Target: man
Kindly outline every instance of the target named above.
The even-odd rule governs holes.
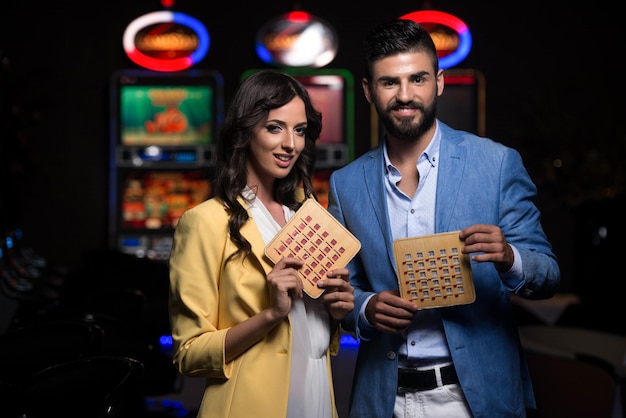
[[[534,203],[537,191],[526,170],[518,152],[494,141],[450,128],[436,118],[437,97],[444,91],[444,73],[439,68],[435,46],[427,31],[414,21],[400,19],[381,25],[369,32],[365,40],[366,76],[361,80],[365,98],[374,105],[385,130],[380,145],[331,175],[329,189],[329,211],[361,241],[361,251],[349,265],[350,281],[355,289],[355,309],[343,321],[343,327],[361,340],[353,382],[350,417],[358,418],[409,417],[524,417],[528,408],[536,408],[527,366],[522,353],[509,297],[511,292],[530,300],[553,297],[560,280],[559,265],[540,223],[540,214]],[[474,303],[418,310],[416,304],[400,297],[392,244],[396,239],[458,230],[464,245],[461,252],[469,255],[476,297]]]

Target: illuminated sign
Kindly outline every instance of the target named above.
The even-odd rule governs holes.
[[[196,19],[183,13],[168,11],[157,11],[140,16],[131,22],[127,27],[123,36],[123,47],[128,57],[137,64],[145,68],[157,71],[169,72],[184,70],[200,62],[208,52],[210,41],[208,32],[203,24]]]
[[[328,64],[335,58],[338,47],[338,37],[334,29],[326,22],[303,11],[293,11],[280,16],[268,22],[262,26],[257,34],[256,45],[256,51],[259,58],[265,63],[293,67],[306,67],[319,68]]]
[[[470,31],[466,24],[458,18],[450,14],[438,11],[430,10],[423,10],[406,14],[400,17],[402,19],[412,20],[423,25],[429,32],[436,46],[439,58],[439,67],[442,69],[450,68],[456,65],[466,58],[471,48],[472,40]]]

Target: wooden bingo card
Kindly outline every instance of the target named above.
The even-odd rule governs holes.
[[[296,257],[306,262],[298,272],[303,280],[305,292],[314,298],[319,297],[325,289],[318,288],[316,284],[319,280],[327,277],[326,273],[331,269],[345,267],[360,249],[361,243],[322,206],[314,199],[308,199],[274,238],[265,248],[265,253],[270,260],[276,263],[283,257]]]
[[[403,298],[413,302],[421,309],[456,305],[472,303],[475,299],[475,294],[470,265],[469,256],[460,252],[464,244],[458,237],[459,231],[449,232],[408,238],[398,239],[393,242],[394,255],[397,268],[400,291]]]

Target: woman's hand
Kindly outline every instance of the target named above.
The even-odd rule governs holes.
[[[271,309],[276,319],[282,319],[288,315],[292,306],[292,298],[303,298],[303,287],[302,280],[297,271],[303,266],[304,262],[296,258],[289,257],[285,257],[275,264],[272,270],[267,276],[267,281],[269,286]]]
[[[331,317],[338,321],[342,320],[348,313],[354,309],[354,288],[349,282],[349,270],[344,268],[327,271],[327,277],[329,278],[318,281],[317,286],[326,289],[321,296],[321,301],[328,306],[329,312]]]
[[[226,334],[225,341],[225,358],[227,362],[232,360],[255,344],[290,313],[292,305],[292,298],[303,298],[303,285],[297,270],[302,267],[303,262],[294,258],[282,258],[266,277],[270,296],[270,306],[259,313],[231,327]]]

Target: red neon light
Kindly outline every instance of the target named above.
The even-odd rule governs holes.
[[[430,31],[433,25],[443,25],[455,31],[459,37],[459,44],[454,51],[446,54],[447,50],[442,46],[437,49],[439,60],[439,67],[443,69],[449,68],[457,64],[467,56],[471,48],[471,34],[466,24],[458,18],[448,13],[432,10],[422,10],[403,15],[400,18],[414,21],[424,25]]]
[[[138,63],[146,68],[161,71],[179,71],[191,67],[194,63],[190,57],[185,57],[172,60],[163,60],[149,57],[136,50],[127,52],[127,56],[134,62]]]
[[[134,62],[146,68],[158,71],[177,71],[185,69],[195,64],[204,58],[208,50],[210,42],[210,37],[203,24],[194,18],[183,13],[167,11],[159,11],[146,14],[139,17],[132,21],[127,27],[124,33],[123,42],[124,49],[128,57]],[[170,59],[152,57],[137,49],[135,36],[143,29],[156,24],[151,33],[167,32],[168,28],[176,24],[188,27],[195,33],[198,38],[198,46],[191,55]]]
[[[449,81],[453,84],[459,84],[468,85],[475,84],[476,80],[473,76],[445,76],[445,72],[444,74],[446,83],[447,82]]]
[[[287,13],[287,19],[295,23],[304,23],[309,21],[310,20],[310,16],[307,12],[301,11],[294,11]]]
[[[467,25],[460,19],[450,14],[444,12],[432,10],[422,10],[415,12],[409,13],[402,16],[403,19],[413,20],[420,23],[437,23],[442,24],[453,29],[458,33],[461,34],[468,30]]]

